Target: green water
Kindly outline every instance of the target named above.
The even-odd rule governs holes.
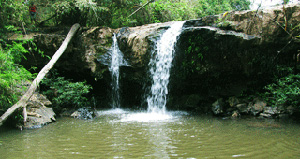
[[[190,115],[180,112],[174,112],[169,116],[154,116],[120,110],[116,111],[103,111],[99,112],[100,116],[96,119],[87,121],[83,120],[68,118],[61,118],[55,123],[50,124],[39,129],[27,130],[10,130],[1,128],[0,133],[0,159],[10,158],[14,159],[21,158],[106,158],[192,158],[263,158],[282,158],[286,159],[295,158],[300,158],[300,125],[296,123],[291,123],[271,120],[243,119],[234,120],[230,119],[224,119],[206,116],[200,116]]]

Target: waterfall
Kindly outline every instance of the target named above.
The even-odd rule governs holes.
[[[152,51],[152,58],[149,63],[150,71],[152,77],[153,83],[151,87],[151,94],[147,97],[148,107],[148,112],[152,113],[156,113],[165,114],[166,110],[165,106],[166,106],[168,90],[168,86],[173,57],[175,44],[176,44],[177,38],[180,35],[184,22],[179,21],[181,22],[176,22],[172,24],[170,28],[163,34],[161,35],[160,39],[156,42],[156,46],[155,50]]]
[[[111,82],[112,90],[112,108],[120,108],[120,104],[119,85],[119,67],[122,65],[128,65],[126,61],[123,59],[123,55],[118,46],[116,35],[114,33],[112,46],[110,52],[111,61],[109,71],[110,69],[112,80],[112,84]]]

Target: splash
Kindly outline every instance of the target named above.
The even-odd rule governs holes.
[[[181,22],[176,22],[172,24],[172,25],[160,38],[156,43],[156,48],[152,53],[153,58],[151,59],[149,63],[151,76],[153,81],[153,83],[151,87],[151,94],[147,97],[148,107],[148,112],[150,113],[154,113],[165,114],[166,112],[166,106],[168,90],[168,86],[173,57],[174,51],[175,53],[174,47],[176,43],[177,39],[181,32],[184,21],[179,21]]]
[[[111,106],[113,108],[120,108],[121,104],[120,105],[121,101],[119,91],[120,90],[119,85],[120,75],[120,66],[129,66],[128,62],[124,59],[123,54],[119,49],[116,36],[114,33],[114,35],[112,38],[113,42],[110,50],[105,54],[101,56],[100,57],[98,60],[100,62],[104,65],[108,65],[109,67],[109,71],[111,72],[111,76],[112,80],[111,83],[112,91],[111,95],[112,99]]]
[[[126,61],[124,60],[122,52],[119,49],[116,36],[115,33],[113,37],[113,42],[111,52],[111,61],[110,70],[112,77],[112,108],[120,108],[121,104],[119,103],[121,103],[119,91],[119,69],[121,65],[128,65]]]

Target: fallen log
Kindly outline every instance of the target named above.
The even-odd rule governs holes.
[[[75,34],[78,29],[79,29],[80,25],[77,23],[72,26],[67,36],[60,47],[55,53],[49,63],[42,68],[42,69],[38,74],[27,91],[21,98],[18,102],[8,109],[7,110],[0,118],[0,127],[12,113],[19,108],[23,107],[23,111],[24,123],[25,123],[27,119],[26,107],[26,103],[30,98],[33,94],[37,88],[40,82],[50,70],[64,52],[66,49],[68,44],[72,38]]]

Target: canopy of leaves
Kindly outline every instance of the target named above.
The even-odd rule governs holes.
[[[75,23],[79,23],[83,26],[106,26],[114,28],[117,28],[125,26],[134,26],[158,22],[175,21],[199,18],[208,15],[218,14],[227,11],[249,9],[250,4],[249,0],[132,0],[128,1],[122,0],[54,0],[50,1],[34,0],[35,4],[37,7],[37,17],[39,22],[46,21],[48,25],[71,25]],[[0,26],[10,25],[19,26],[23,24],[31,24],[28,8],[31,1],[13,0],[4,0],[0,2]],[[130,15],[137,10],[136,14]],[[53,16],[55,18],[48,19]]]

